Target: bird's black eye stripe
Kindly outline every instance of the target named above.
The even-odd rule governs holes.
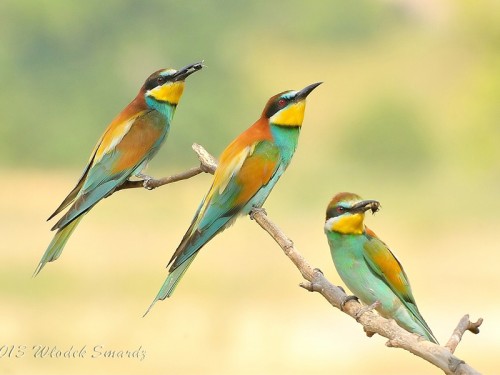
[[[148,90],[154,89],[156,87],[163,85],[167,80],[168,79],[164,76],[159,75],[161,76],[152,77],[147,80],[145,84],[145,89]]]
[[[331,207],[327,210],[326,215],[327,219],[334,217],[340,216],[346,212],[350,212],[348,211],[350,210],[345,207],[341,206],[333,206],[335,207]]]
[[[157,85],[156,78],[152,78],[147,81],[146,80],[145,88],[146,90],[150,90],[156,87]]]
[[[284,108],[287,104],[289,100],[286,99],[282,97],[281,97],[274,101],[274,102],[268,109],[266,113],[266,117],[269,118],[275,114],[280,110]]]

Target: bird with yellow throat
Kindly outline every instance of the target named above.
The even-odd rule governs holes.
[[[104,132],[94,148],[82,175],[74,188],[50,217],[49,220],[71,205],[67,212],[59,219],[52,229],[57,231],[41,259],[35,271],[35,275],[39,273],[46,264],[56,260],[61,254],[69,238],[83,217],[100,201],[110,195],[121,185],[131,177],[150,178],[141,173],[151,159],[155,156],[167,137],[174,114],[185,87],[185,79],[193,73],[202,69],[202,62],[197,62],[178,70],[172,69],[165,69],[159,70],[150,75],[142,86],[137,95],[112,121]]]

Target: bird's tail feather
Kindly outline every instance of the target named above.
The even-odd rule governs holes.
[[[439,344],[437,340],[432,331],[420,313],[416,305],[412,304],[407,306],[410,311],[411,315],[411,316],[419,329],[421,335],[422,334],[429,341],[439,345]]]
[[[438,341],[431,330],[428,326],[427,324],[424,326],[422,326],[423,330],[425,334],[424,337],[426,337],[428,340],[429,341],[439,345],[439,343]]]
[[[432,332],[430,328],[423,318],[418,309],[416,305],[412,304],[408,304],[406,311],[411,319],[403,318],[405,319],[399,319],[395,317],[397,322],[404,328],[410,332],[416,333],[424,337],[429,341],[439,345],[438,341]]]
[[[33,275],[35,276],[42,270],[46,263],[54,261],[60,256],[69,238],[83,217],[83,215],[73,221],[63,228],[59,229],[52,240],[41,259]]]
[[[146,316],[157,301],[162,300],[171,296],[180,280],[198,253],[199,252],[195,252],[192,256],[183,263],[179,265],[176,269],[170,272],[168,276],[157,295],[143,316]]]

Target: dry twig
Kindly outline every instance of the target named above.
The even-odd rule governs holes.
[[[460,342],[464,333],[468,330],[475,334],[479,334],[479,328],[484,319],[480,318],[475,322],[471,322],[467,313],[460,321],[452,334],[452,335],[445,346],[452,354]]]
[[[200,161],[200,165],[178,174],[159,179],[155,179],[127,181],[114,190],[116,192],[123,189],[140,188],[144,187],[149,190],[152,190],[158,187],[175,182],[191,178],[203,172],[213,174],[217,166],[217,162],[214,157],[207,152],[202,146],[195,143],[192,146],[193,150],[197,153]]]

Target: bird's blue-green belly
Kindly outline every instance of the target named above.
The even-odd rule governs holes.
[[[386,316],[392,316],[402,305],[401,301],[385,283],[369,269],[367,262],[363,258],[362,252],[356,245],[356,239],[349,236],[338,236],[339,238],[332,241],[329,237],[332,258],[339,275],[351,292],[361,300],[364,304],[369,305],[379,300],[381,306],[378,310],[381,315]],[[341,245],[336,241],[344,241]],[[342,251],[338,251],[341,247]]]

